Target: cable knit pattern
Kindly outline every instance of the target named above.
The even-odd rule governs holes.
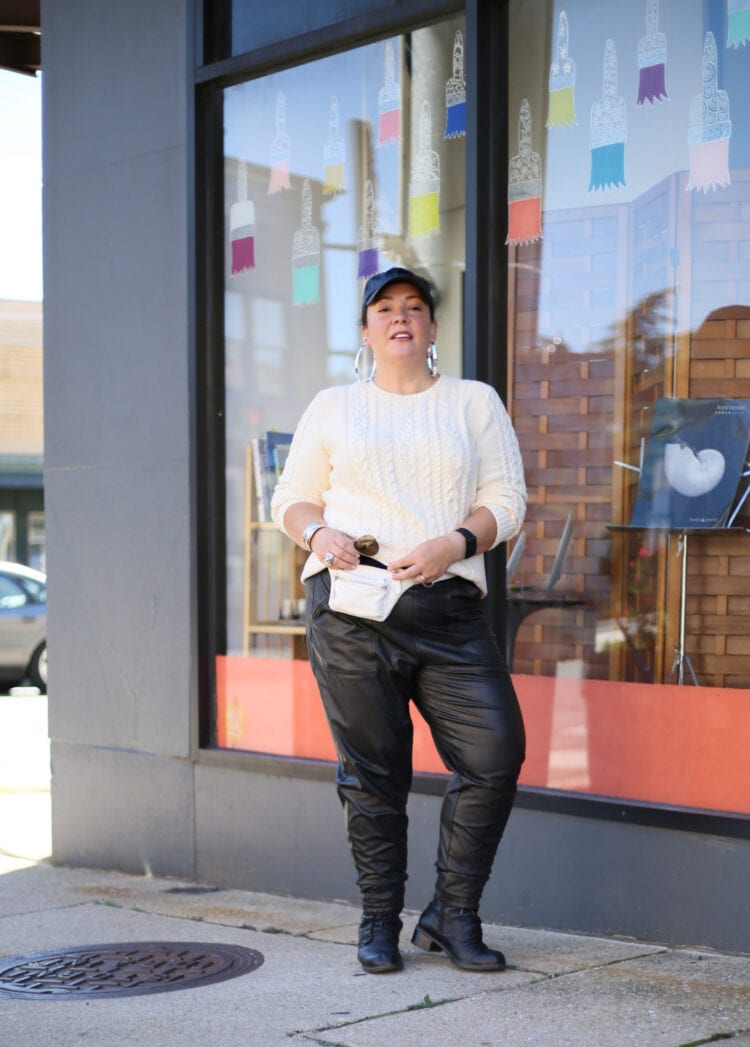
[[[321,506],[326,523],[354,537],[366,533],[374,534],[380,543],[378,558],[388,563],[428,539],[443,535],[460,526],[471,511],[483,505],[493,513],[498,527],[494,545],[517,534],[524,520],[527,493],[518,443],[507,413],[495,390],[483,383],[442,375],[424,392],[411,395],[390,394],[370,382],[327,388],[315,397],[299,421],[282,476],[273,495],[272,518],[283,531],[285,511],[302,500]],[[482,555],[452,563],[448,573],[472,580],[484,594],[487,588]],[[302,572],[303,580],[324,568],[314,554],[309,557]]]

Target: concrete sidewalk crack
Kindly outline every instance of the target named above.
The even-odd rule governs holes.
[[[678,1045],[678,1047],[703,1047],[708,1044],[716,1043],[720,1041],[729,1041],[740,1035],[746,1035],[750,1032],[750,1028],[744,1028],[730,1032],[713,1034],[712,1036]]]
[[[22,911],[15,911],[4,913],[0,913],[0,920],[13,919],[20,917],[32,916],[43,913],[49,913],[71,909],[74,909],[86,904],[86,902],[73,902],[66,904],[56,904],[46,907],[34,908]]]
[[[645,952],[635,953],[629,956],[590,964],[582,967],[561,971],[551,972],[538,969],[531,966],[508,965],[507,970],[541,975],[541,980],[549,980],[617,966],[648,957],[667,954],[674,950],[666,948],[658,950],[651,949]]]
[[[302,1036],[309,1038],[319,1033],[352,1027],[367,1022],[383,1018],[406,1014],[415,1011],[435,1008],[454,1002],[458,1002],[466,997],[443,998],[438,1000],[433,1000],[427,993],[422,1001],[399,1008],[364,1016],[340,1023],[329,1024],[312,1029],[303,1029],[293,1030],[286,1035],[291,1036]],[[315,1039],[312,1043],[326,1045],[326,1041]],[[336,1047],[343,1047],[339,1043]]]

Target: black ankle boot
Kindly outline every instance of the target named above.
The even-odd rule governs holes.
[[[363,912],[359,930],[358,960],[367,973],[384,973],[403,969],[403,964],[398,947],[399,934],[402,928],[402,922],[397,912],[371,913]]]
[[[481,924],[476,910],[458,908],[434,899],[421,915],[412,938],[413,944],[426,951],[445,952],[454,964],[461,969],[473,971],[500,971],[506,968],[505,958],[502,952],[488,948],[483,944]]]

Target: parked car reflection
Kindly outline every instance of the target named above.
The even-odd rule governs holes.
[[[46,576],[42,572],[11,562],[0,562],[0,679],[7,685],[17,684],[27,679],[44,693],[47,688],[46,603]]]

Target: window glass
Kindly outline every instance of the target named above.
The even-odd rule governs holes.
[[[401,264],[427,276],[437,289],[439,320],[439,365],[442,372],[460,376],[462,363],[462,290],[465,265],[465,108],[462,19],[457,18],[227,88],[224,92],[226,546],[227,590],[226,650],[217,658],[216,739],[218,746],[326,759],[334,756],[305,649],[300,570],[305,557],[270,523],[269,497],[299,417],[316,392],[329,385],[353,381],[361,295],[367,275]]]
[[[37,570],[44,572],[46,568],[45,535],[45,519],[44,512],[39,510],[28,511],[27,518],[27,525],[28,565]]]
[[[2,511],[0,514],[0,560],[11,561],[15,561],[16,549],[16,517],[14,512],[10,511]]]
[[[5,575],[0,574],[0,609],[14,609],[22,606],[28,602],[28,598],[22,587],[14,580]]]
[[[522,780],[528,784],[695,807],[750,813],[750,767],[740,741],[750,731],[750,599],[746,593],[750,562],[747,450],[750,425],[750,110],[750,28],[743,5],[716,0],[646,0],[625,4],[609,0],[512,0],[510,7],[509,173],[507,207],[511,408],[526,465],[530,502],[523,533],[509,552],[509,652],[529,729],[530,751]]]
[[[25,576],[18,579],[18,585],[23,588],[32,602],[38,603],[42,603],[46,602],[46,582],[39,578]]]
[[[302,3],[297,0],[278,0],[272,5],[248,4],[246,0],[232,0],[229,4],[231,24],[231,54],[237,54],[277,43],[283,26],[284,35],[289,37],[300,36],[333,25],[341,16],[341,5],[323,3],[318,4]],[[346,0],[345,15],[349,18],[365,15],[371,11],[375,5],[372,0]]]

